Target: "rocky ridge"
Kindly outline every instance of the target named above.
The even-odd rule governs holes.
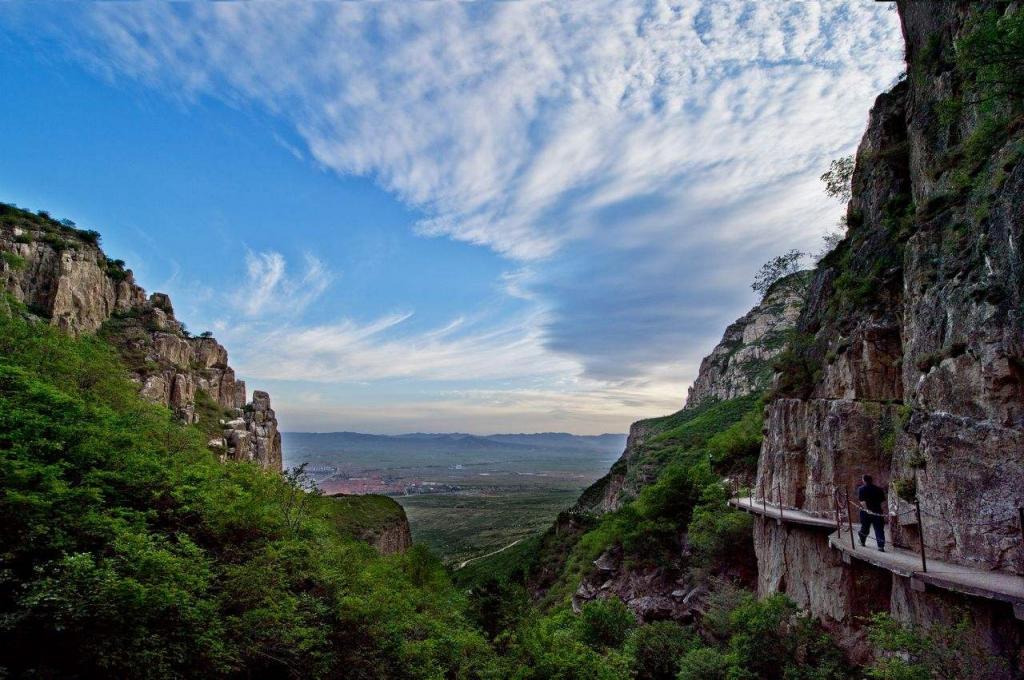
[[[697,377],[689,389],[685,406],[692,408],[710,399],[726,400],[765,390],[771,384],[774,360],[782,353],[791,331],[795,328],[806,297],[810,272],[804,271],[778,280],[767,292],[761,302],[745,315],[727,327],[719,344],[702,360]]]
[[[3,290],[33,313],[65,331],[76,335],[96,333],[117,347],[145,398],[170,408],[182,422],[201,425],[211,436],[210,444],[224,459],[253,461],[268,469],[282,470],[281,439],[268,393],[255,391],[251,402],[247,402],[245,381],[238,380],[228,362],[227,350],[210,336],[192,337],[175,317],[170,298],[163,293],[145,294],[123,262],[107,258],[99,246],[99,235],[52,219],[46,213],[34,214],[6,205],[0,205],[0,274]]]

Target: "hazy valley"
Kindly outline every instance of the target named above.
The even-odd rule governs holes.
[[[603,475],[625,447],[625,435],[578,436],[565,433],[513,434],[482,436],[454,433],[387,436],[347,432],[323,433],[284,432],[281,437],[285,467],[304,465],[309,478],[326,494],[383,494],[393,497],[406,509],[414,541],[422,541],[451,565],[479,556],[546,529],[559,512],[571,506],[582,490]]]

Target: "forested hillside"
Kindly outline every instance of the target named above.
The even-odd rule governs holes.
[[[95,337],[73,338],[33,318],[24,308],[6,299],[0,309],[0,554],[0,670],[12,677],[57,677],[336,676],[339,668],[352,678],[468,676],[485,672],[492,658],[483,637],[465,617],[466,604],[435,559],[420,549],[386,558],[348,532],[333,499],[308,494],[291,480],[247,462],[220,463],[199,427],[180,424],[168,409],[145,402],[113,348]]]

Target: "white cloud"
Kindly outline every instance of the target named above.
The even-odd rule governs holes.
[[[290,277],[286,271],[286,260],[282,254],[272,251],[258,253],[246,251],[246,282],[235,294],[236,305],[246,316],[277,315],[283,312],[289,315],[299,314],[328,288],[334,276],[319,259],[309,254],[304,255],[305,271],[300,278]]]
[[[335,173],[367,176],[427,215],[417,230],[486,246],[514,260],[514,270],[501,281],[507,294],[535,303],[533,316],[489,325],[471,322],[426,333],[409,331],[410,318],[400,313],[362,324],[347,321],[309,326],[292,319],[268,330],[255,322],[273,304],[299,310],[327,288],[332,277],[322,263],[309,259],[303,276],[291,277],[278,253],[251,253],[248,279],[237,305],[253,321],[226,325],[246,341],[246,371],[263,377],[329,381],[408,379],[500,379],[524,374],[562,381],[557,392],[507,390],[509,403],[466,393],[454,401],[466,409],[506,408],[508,412],[552,412],[562,397],[589,413],[635,413],[621,401],[634,398],[638,411],[668,403],[667,384],[679,394],[724,327],[752,303],[746,282],[764,258],[792,247],[813,249],[840,211],[822,195],[817,179],[830,158],[850,152],[863,128],[869,103],[901,68],[901,38],[896,18],[877,3],[829,0],[787,3],[732,0],[624,2],[579,3],[330,3],[92,4],[79,7],[78,31],[60,35],[84,61],[111,78],[131,77],[189,102],[212,96],[236,106],[261,106],[290,125],[307,148],[298,152]]]
[[[712,171],[730,177],[735,191],[720,198],[742,200],[743,189],[795,172],[814,172],[829,155],[848,148],[862,127],[866,102],[898,69],[900,40],[894,18],[875,5],[856,2],[714,2],[684,4],[603,2],[567,5],[525,2],[487,5],[440,3],[410,5],[292,4],[93,5],[87,15],[96,40],[80,48],[92,62],[191,97],[214,96],[237,102],[254,101],[291,121],[317,161],[338,172],[372,176],[406,201],[434,214],[419,226],[426,234],[447,234],[524,260],[549,256],[568,238],[583,238],[601,225],[587,212],[636,195],[678,192],[690,179]]]
[[[387,315],[363,324],[348,320],[320,325],[282,324],[274,321],[258,326],[244,325],[227,331],[225,337],[233,337],[241,348],[238,368],[244,373],[261,379],[298,380],[322,383],[350,383],[394,379],[409,379],[452,382],[549,378],[579,373],[579,363],[559,356],[545,349],[534,319],[518,319],[499,325],[473,325],[460,318],[439,328],[416,332],[405,328],[413,313]]]

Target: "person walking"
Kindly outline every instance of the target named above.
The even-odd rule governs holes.
[[[861,504],[860,515],[861,528],[859,532],[860,544],[864,546],[870,530],[873,526],[879,551],[885,552],[885,536],[884,529],[885,517],[882,509],[886,499],[885,492],[879,487],[873,484],[873,479],[871,475],[864,475],[862,484],[857,489],[858,498]]]

